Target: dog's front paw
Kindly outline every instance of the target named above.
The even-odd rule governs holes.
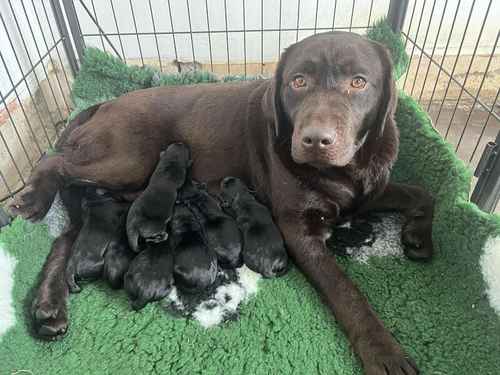
[[[375,358],[363,364],[365,375],[416,375],[420,373],[415,364],[414,361],[403,354],[395,353],[389,353],[385,354],[380,354]]]
[[[68,318],[65,298],[58,299],[38,298],[33,303],[33,310],[32,308],[34,323],[34,328],[37,335],[41,338],[49,340],[54,340],[60,338],[67,332],[68,324]]]
[[[363,350],[360,354],[365,375],[417,375],[420,373],[413,359],[406,355],[401,348],[393,338],[387,335],[387,341],[380,337],[376,338],[376,342],[371,342],[368,346],[363,348]]]
[[[432,214],[427,214],[423,211],[417,211],[408,216],[402,228],[402,241],[404,248],[405,255],[412,260],[423,261],[429,260],[433,254],[432,229]]]

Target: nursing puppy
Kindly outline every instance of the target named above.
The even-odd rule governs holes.
[[[139,310],[146,306],[147,303],[160,300],[165,297],[170,293],[173,281],[173,255],[167,241],[159,243],[149,243],[146,249],[137,255],[130,264],[129,268],[124,277],[124,288],[131,300],[131,305],[134,310]]]
[[[146,188],[139,197],[135,200],[130,209],[127,219],[127,234],[129,243],[132,250],[139,251],[140,241],[143,240],[150,242],[160,242],[166,240],[168,235],[166,229],[168,223],[171,218],[173,210],[177,197],[177,192],[184,183],[186,176],[187,170],[192,164],[189,148],[181,143],[175,143],[168,146],[166,150],[161,152],[159,161],[152,175]]]
[[[217,274],[217,257],[213,250],[208,247],[202,227],[191,210],[185,204],[176,205],[170,228],[170,235],[169,237],[171,246],[174,251],[174,276],[176,285],[186,292],[195,292],[205,289],[215,281]]]
[[[71,254],[67,263],[65,272],[66,280],[71,292],[79,292],[81,289],[76,280],[93,280],[101,277],[104,266],[104,256],[110,244],[119,242],[123,238],[123,234],[129,203],[118,202],[106,193],[99,189],[94,189],[88,188],[82,203],[82,207],[83,225],[72,248]]]
[[[113,289],[118,289],[122,287],[124,276],[128,269],[130,264],[137,254],[129,248],[126,236],[124,235],[120,241],[115,241],[110,243],[106,251],[104,258],[104,262],[103,277]]]
[[[237,224],[232,217],[223,212],[217,199],[208,193],[205,188],[189,179],[182,189],[180,195],[182,203],[187,205],[195,215],[203,228],[208,247],[216,253],[218,262],[221,267],[233,269],[242,265],[242,244],[241,235]]]
[[[243,261],[250,269],[261,274],[266,277],[282,276],[286,271],[288,264],[288,258],[281,233],[273,221],[270,213],[268,209],[257,201],[242,181],[233,177],[227,177],[221,183],[221,188],[222,196],[228,209],[234,216],[242,232],[243,238]]]

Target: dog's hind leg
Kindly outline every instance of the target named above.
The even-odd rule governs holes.
[[[101,104],[97,104],[83,111],[79,114],[70,122],[61,135],[55,146],[56,154],[50,156],[44,155],[33,171],[29,179],[26,187],[21,193],[17,195],[16,199],[10,207],[12,214],[19,215],[25,219],[33,221],[41,220],[48,212],[58,190],[62,187],[63,181],[63,162],[64,158],[63,151],[63,146],[68,139],[71,133],[90,119],[98,110]]]
[[[46,214],[50,208],[53,202],[57,192],[62,186],[63,180],[61,174],[61,169],[63,158],[61,155],[55,155],[53,156],[46,156],[42,158],[32,173],[27,185],[23,191],[17,196],[14,202],[10,207],[11,212],[15,215],[19,215],[25,219],[33,221],[41,220]]]

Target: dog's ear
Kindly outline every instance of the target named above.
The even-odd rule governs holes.
[[[276,139],[280,134],[280,128],[283,121],[283,115],[281,107],[280,88],[281,84],[281,80],[276,76],[271,80],[270,80],[262,101],[262,107],[265,118],[267,122],[273,124],[274,135]]]
[[[374,42],[376,46],[384,68],[383,87],[381,101],[379,105],[379,109],[376,121],[376,130],[375,128],[376,137],[380,138],[383,134],[386,126],[395,126],[395,121],[394,116],[397,104],[397,93],[395,81],[393,75],[393,66],[391,57],[386,47],[378,43]]]
[[[274,77],[270,80],[262,101],[262,108],[266,120],[274,125],[274,132],[275,138],[279,137],[284,129],[284,128],[288,126],[288,120],[286,115],[283,110],[281,95],[281,91],[283,84],[283,73],[286,60],[290,50],[289,47],[281,56],[276,69]]]

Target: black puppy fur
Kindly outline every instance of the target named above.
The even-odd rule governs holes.
[[[202,226],[207,242],[208,247],[214,251],[217,256],[218,264],[223,268],[233,269],[242,266],[242,246],[241,235],[236,221],[230,216],[223,212],[217,199],[210,195],[201,184],[196,183],[189,179],[181,190],[180,196],[180,200],[190,208]]]
[[[104,262],[103,277],[109,284],[112,288],[117,289],[122,288],[124,276],[128,269],[130,264],[136,255],[136,253],[129,248],[126,236],[125,236],[119,241],[110,243],[105,253]]]
[[[221,183],[221,193],[229,212],[233,214],[242,232],[243,240],[243,261],[249,268],[256,272],[260,273],[265,277],[270,277],[279,276],[285,273],[288,267],[288,258],[281,233],[275,224],[268,209],[257,201],[242,181],[233,177],[227,177]]]
[[[66,266],[65,274],[67,282],[71,292],[79,292],[81,289],[76,280],[94,280],[101,277],[104,265],[104,256],[110,244],[119,242],[123,235],[123,229],[126,221],[127,211],[131,204],[117,201],[106,193],[98,189],[88,188],[82,202],[82,209],[83,225],[74,244]]]
[[[146,188],[142,193],[133,203],[130,209],[127,220],[127,236],[131,249],[135,251],[139,251],[140,243],[140,239],[150,242],[160,242],[166,240],[168,236],[166,228],[169,221],[170,221],[177,197],[177,192],[185,182],[187,170],[192,164],[189,148],[181,143],[175,143],[168,146],[167,149],[160,154],[160,159],[152,175]]]
[[[203,229],[193,213],[186,205],[178,204],[175,209],[171,224],[170,244],[174,252],[174,276],[176,285],[186,292],[195,292],[206,289],[215,281],[217,274],[217,257],[213,250],[208,247],[204,234]]]
[[[124,287],[131,301],[132,309],[139,310],[146,306],[147,303],[157,301],[163,299],[170,293],[173,282],[173,255],[167,241],[159,243],[149,243],[147,248],[136,256],[130,264],[129,268],[124,277]]]

